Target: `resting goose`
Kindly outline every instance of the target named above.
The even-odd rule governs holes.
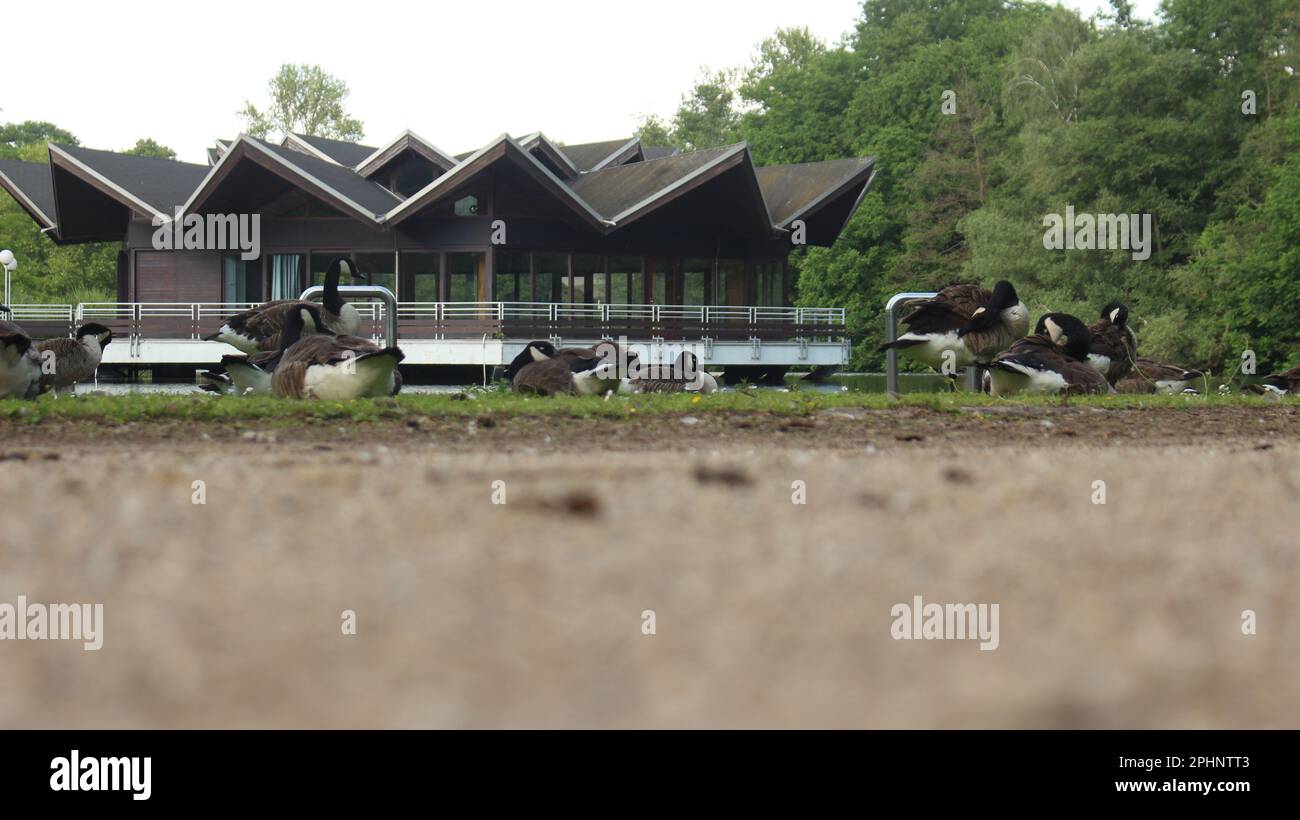
[[[39,389],[41,393],[53,391],[57,397],[59,390],[72,388],[79,382],[92,378],[102,359],[103,350],[113,339],[112,331],[99,323],[86,323],[77,329],[76,339],[66,337],[47,339],[36,343],[35,348],[43,363],[52,360],[52,365],[43,366]]]
[[[29,335],[19,325],[7,320],[0,320],[0,398],[17,398],[34,399],[38,393],[41,375],[41,361]],[[13,315],[8,306],[0,305],[0,314]]]
[[[716,379],[699,366],[697,357],[689,351],[683,351],[671,367],[660,367],[658,377],[633,377],[630,382],[634,392],[651,393],[691,392],[712,393],[717,389]]]
[[[221,381],[228,385],[235,395],[272,395],[272,374],[286,351],[300,340],[306,325],[321,327],[320,307],[309,303],[303,303],[300,309],[306,314],[287,321],[280,335],[280,347],[273,351],[264,351],[250,355],[223,355],[221,362],[226,372]]]
[[[1132,372],[1122,378],[1116,386],[1118,393],[1145,393],[1178,394],[1188,392],[1196,393],[1204,378],[1204,374],[1198,371],[1165,364],[1143,357],[1136,357]]]
[[[1127,325],[1128,309],[1122,302],[1112,301],[1102,308],[1099,320],[1088,327],[1091,339],[1087,361],[1105,376],[1110,385],[1115,385],[1131,371],[1137,350],[1137,341],[1134,333]]]
[[[250,355],[262,351],[274,351],[280,349],[280,335],[287,317],[295,307],[308,303],[295,299],[268,302],[230,317],[216,333],[206,336],[204,340],[225,342]],[[326,272],[321,310],[310,320],[322,324],[307,324],[302,333],[308,335],[327,329],[339,335],[355,335],[360,329],[361,319],[356,307],[343,300],[338,289],[340,277],[344,275],[365,279],[348,259],[340,257],[331,262]]]
[[[390,396],[399,391],[401,382],[397,369],[405,354],[396,346],[382,348],[371,341],[354,336],[321,333],[304,336],[284,350],[271,375],[272,395],[286,398],[310,398],[335,401],[344,401],[357,398]],[[301,333],[313,318],[307,309],[300,308],[290,312],[286,318],[285,333]]]
[[[1260,386],[1274,393],[1295,395],[1300,392],[1300,365],[1286,371],[1265,376]]]
[[[945,352],[952,351],[952,366],[960,368],[975,364],[985,364],[1028,331],[1028,311],[1009,281],[997,282],[992,292],[973,284],[960,284],[946,287],[935,296],[923,302],[902,323],[908,328],[896,341],[880,345],[879,351],[894,349],[904,356],[938,370],[943,370]]]
[[[604,361],[600,353],[591,348],[567,348],[556,351],[548,342],[531,342],[514,362],[525,362],[513,373],[512,386],[516,392],[544,395],[573,394],[595,395],[603,392],[606,384],[618,385],[617,364]],[[535,358],[530,362],[523,360],[525,356]],[[538,358],[547,355],[548,349],[554,352],[546,358]]]
[[[1020,392],[1053,394],[1062,392],[1073,394],[1114,392],[1103,376],[1086,361],[1090,340],[1088,328],[1076,317],[1061,313],[1049,313],[1040,318],[1034,334],[1017,341],[1007,350],[997,355],[989,365],[990,390],[994,396],[1003,396]]]

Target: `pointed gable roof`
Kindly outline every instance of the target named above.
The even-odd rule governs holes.
[[[459,161],[440,149],[429,141],[408,129],[385,145],[377,149],[356,166],[357,172],[366,177],[372,177],[381,172],[394,161],[408,151],[422,157],[442,172],[450,171]]]
[[[0,159],[0,184],[42,228],[53,228],[56,224],[54,217],[56,204],[50,167],[47,163]]]
[[[375,147],[339,140],[297,133],[292,133],[286,136],[282,146],[351,168],[356,166],[376,151]]]

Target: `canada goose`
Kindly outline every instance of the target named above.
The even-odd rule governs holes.
[[[272,374],[286,351],[300,340],[305,326],[309,323],[316,327],[321,327],[320,307],[310,303],[303,303],[300,310],[308,315],[286,321],[285,326],[280,334],[280,346],[277,350],[259,352],[252,355],[223,355],[221,363],[225,370],[223,382],[229,385],[235,395],[272,395]]]
[[[34,399],[38,393],[41,374],[41,361],[29,335],[19,326],[11,321],[0,319],[0,398],[19,398]],[[8,306],[0,305],[0,314],[11,316],[12,312]]]
[[[279,336],[287,317],[294,308],[305,303],[295,298],[268,302],[228,318],[216,333],[206,336],[204,340],[225,342],[250,355],[262,351],[276,351],[280,346]],[[331,262],[326,272],[321,312],[313,314],[312,322],[320,321],[324,324],[309,324],[304,327],[303,335],[314,334],[324,328],[341,335],[355,335],[360,329],[360,315],[355,307],[343,300],[338,290],[340,277],[345,274],[361,279],[365,278],[347,258],[339,257]]]
[[[1091,340],[1088,328],[1076,317],[1061,313],[1049,313],[1039,319],[1034,334],[1017,341],[1009,348],[995,357],[989,366],[990,387],[992,395],[1003,396],[1019,392],[1034,393],[1061,393],[1073,394],[1114,392],[1103,376],[1085,361]]]
[[[567,348],[556,351],[549,342],[531,342],[514,362],[525,362],[515,371],[512,381],[512,388],[517,392],[547,395],[580,393],[593,394],[600,392],[600,384],[611,379],[617,384],[617,378],[612,376],[617,372],[617,366],[603,361],[601,355],[593,349],[583,348]],[[524,361],[524,356],[533,357],[533,361]]]
[[[271,375],[272,394],[279,397],[343,401],[365,397],[380,397],[392,395],[401,387],[396,368],[405,355],[397,346],[382,348],[369,340],[347,335],[307,334],[285,349]],[[301,333],[312,319],[309,310],[300,308],[287,314],[285,329],[288,333]]]
[[[91,322],[78,327],[75,339],[63,337],[43,340],[34,345],[43,363],[50,360],[51,365],[43,366],[39,389],[42,393],[52,391],[57,395],[60,390],[73,387],[76,383],[92,378],[101,361],[103,349],[113,340],[112,330],[100,324]]]
[[[1132,372],[1122,378],[1116,386],[1118,393],[1149,393],[1176,394],[1188,392],[1198,392],[1204,377],[1204,373],[1161,363],[1145,357],[1136,357]]]
[[[513,385],[516,376],[522,368],[529,364],[547,360],[555,356],[557,351],[553,344],[548,341],[531,341],[524,348],[511,362],[505,369],[505,379]]]
[[[1099,320],[1088,327],[1091,339],[1087,361],[1105,376],[1110,384],[1115,385],[1131,371],[1137,350],[1137,341],[1134,333],[1127,325],[1128,309],[1122,302],[1112,301],[1102,308]]]
[[[1300,365],[1286,371],[1265,376],[1259,387],[1276,394],[1295,394],[1300,393]]]
[[[671,367],[661,367],[658,377],[652,378],[647,377],[633,378],[630,383],[635,391],[644,393],[655,392],[661,393],[686,392],[713,393],[717,388],[716,379],[701,368],[694,353],[684,350]]]
[[[1028,311],[1009,281],[998,281],[992,292],[973,284],[960,284],[947,287],[923,303],[902,322],[908,328],[897,340],[881,345],[879,351],[895,349],[902,355],[938,370],[943,370],[945,355],[951,352],[951,364],[954,369],[987,362],[1029,331]]]

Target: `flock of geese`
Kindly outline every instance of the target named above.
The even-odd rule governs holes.
[[[959,368],[975,365],[984,368],[984,387],[994,395],[1031,394],[1177,393],[1194,392],[1206,381],[1204,373],[1137,356],[1137,338],[1128,324],[1128,308],[1117,300],[1102,307],[1098,320],[1089,325],[1071,314],[1054,312],[1043,315],[1029,335],[1029,313],[1009,281],[999,281],[991,291],[974,284],[953,284],[923,302],[903,322],[907,330],[894,341],[880,345],[880,351],[896,350],[900,355],[952,375]],[[1284,373],[1266,376],[1262,388],[1281,393],[1300,389],[1300,366]]]
[[[1071,314],[1053,312],[1043,315],[1029,334],[1029,313],[1010,282],[1003,280],[991,290],[972,284],[951,285],[920,304],[903,322],[907,331],[881,347],[950,375],[969,365],[984,368],[984,387],[994,395],[1030,394],[1167,393],[1195,392],[1206,380],[1203,373],[1137,356],[1137,338],[1128,324],[1128,308],[1120,302],[1107,303],[1091,326]],[[327,269],[322,303],[277,299],[231,317],[206,339],[226,342],[242,352],[222,357],[221,367],[201,373],[201,387],[212,392],[343,401],[356,398],[391,396],[401,391],[401,349],[358,337],[362,320],[356,308],[341,298],[338,285],[343,276],[362,276],[346,257],[339,257]],[[718,383],[687,350],[670,365],[642,365],[635,351],[606,341],[593,348],[557,348],[549,341],[530,341],[505,370],[506,379],[517,393],[597,395],[675,392],[713,393]],[[74,337],[34,340],[10,319],[11,309],[0,304],[0,397],[35,398],[42,393],[63,391],[92,378],[113,335],[110,329],[94,322],[80,325]],[[1277,393],[1300,393],[1300,367],[1265,377],[1259,388]]]
[[[275,300],[230,317],[206,340],[226,342],[241,352],[221,357],[221,366],[200,373],[201,388],[219,394],[257,395],[337,401],[395,395],[403,388],[398,366],[405,356],[398,346],[383,347],[358,335],[362,319],[356,308],[342,299],[338,286],[343,277],[362,277],[350,260],[340,256],[327,267],[321,304],[299,300]],[[714,377],[701,369],[694,354],[684,351],[672,366],[640,368],[636,353],[606,342],[594,348],[557,348],[548,341],[531,341],[505,371],[508,379],[517,392],[542,395],[650,392],[712,392],[718,386]],[[75,337],[34,341],[20,326],[6,319],[0,321],[0,398],[34,398],[44,392],[63,390],[93,377],[113,333],[105,326],[90,322],[79,327]]]

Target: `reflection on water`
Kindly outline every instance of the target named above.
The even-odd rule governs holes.
[[[844,373],[834,375],[819,383],[810,383],[797,376],[787,379],[787,387],[748,386],[744,389],[767,390],[791,390],[821,392],[860,392],[883,393],[885,389],[885,375],[880,373]],[[192,395],[206,393],[193,383],[179,382],[113,382],[101,381],[97,384],[83,384],[78,387],[78,395],[100,394],[107,395]],[[951,389],[950,380],[940,375],[922,374],[900,374],[900,392],[942,392]],[[453,394],[478,385],[421,385],[408,383],[403,388],[403,394]],[[723,392],[738,389],[734,387],[720,387]]]

